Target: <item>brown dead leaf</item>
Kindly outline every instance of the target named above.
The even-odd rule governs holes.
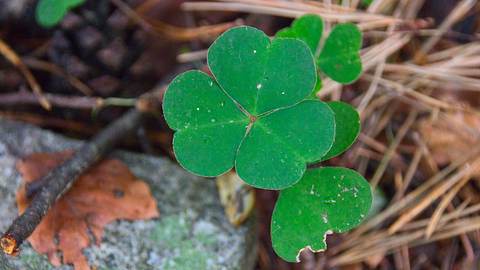
[[[108,223],[121,219],[133,220],[154,218],[159,216],[156,202],[152,196],[148,185],[134,176],[122,161],[111,159],[107,159],[96,165],[80,176],[71,189],[53,206],[28,240],[36,251],[47,255],[51,263],[56,267],[62,264],[73,264],[76,270],[91,270],[86,258],[81,251],[90,245],[90,234],[94,237],[96,244],[100,244],[105,227]],[[17,168],[26,183],[34,181],[47,173],[71,155],[72,151],[53,153],[35,153],[17,162]],[[17,203],[20,213],[24,211],[29,202],[25,195],[25,184],[17,193]]]

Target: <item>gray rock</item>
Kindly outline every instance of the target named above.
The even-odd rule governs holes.
[[[134,174],[148,183],[158,203],[160,218],[154,220],[130,222],[118,221],[108,225],[101,245],[93,245],[83,251],[92,266],[96,266],[98,270],[157,269],[173,269],[177,270],[208,269],[253,269],[256,254],[254,218],[252,218],[239,228],[235,228],[229,224],[220,205],[214,181],[193,176],[167,159],[126,152],[118,151],[111,155],[126,163]],[[77,148],[81,143],[32,126],[0,119],[0,217],[0,232],[5,231],[17,214],[14,194],[21,183],[21,178],[15,168],[16,159],[34,152],[43,152],[58,151],[70,148]],[[57,268],[51,266],[45,256],[38,255],[27,243],[23,243],[21,255],[15,258],[6,258],[0,254],[0,269],[23,269],[27,270],[72,269],[71,265]]]

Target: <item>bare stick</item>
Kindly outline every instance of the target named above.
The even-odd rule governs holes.
[[[135,106],[137,99],[133,98],[114,98],[116,97],[107,98],[83,96],[77,96],[54,94],[48,94],[44,94],[45,100],[48,100],[51,105],[55,107],[61,107],[75,109],[99,109],[108,106],[124,106],[131,107]],[[19,92],[0,94],[0,105],[36,105],[40,103],[36,95],[28,91],[20,90]]]
[[[63,107],[77,109],[92,109],[100,107],[103,105],[103,98],[91,97],[72,96],[51,94],[44,94],[45,99],[49,101],[52,106]],[[0,94],[0,105],[36,105],[40,103],[36,95],[27,91],[21,90],[14,93],[10,93]]]

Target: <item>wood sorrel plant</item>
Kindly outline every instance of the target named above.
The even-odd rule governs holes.
[[[322,19],[314,15],[307,15],[296,20],[291,27],[281,31],[272,40],[258,29],[246,26],[232,28],[220,36],[208,49],[208,64],[213,76],[199,71],[188,71],[176,77],[169,86],[163,100],[164,115],[168,124],[175,132],[173,146],[178,162],[187,170],[200,176],[218,176],[235,167],[238,174],[247,184],[261,189],[281,190],[272,218],[271,231],[273,247],[278,255],[288,261],[299,261],[298,252],[307,247],[317,252],[326,248],[325,237],[331,232],[345,232],[360,224],[370,209],[372,198],[370,186],[361,175],[347,168],[325,167],[307,170],[308,165],[337,156],[350,147],[357,137],[360,129],[359,115],[354,108],[343,102],[323,102],[310,95],[321,85],[317,68],[332,79],[342,83],[349,83],[357,79],[361,71],[359,52],[361,45],[361,35],[356,26],[349,24],[337,25],[326,40],[322,50],[317,53],[323,27]]]
[[[68,11],[84,3],[86,0],[40,0],[37,5],[36,10],[36,19],[38,23],[42,26],[46,28],[52,27],[58,24],[64,17]]]

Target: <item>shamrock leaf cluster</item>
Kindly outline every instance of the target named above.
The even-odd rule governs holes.
[[[36,8],[36,19],[39,24],[47,28],[52,27],[59,23],[64,17],[68,11],[84,3],[86,0],[40,0]]]
[[[329,159],[343,153],[356,139],[360,130],[360,119],[355,109],[348,104],[338,101],[326,103],[311,97],[312,91],[320,87],[317,68],[338,82],[351,82],[358,78],[361,68],[359,53],[361,38],[349,25],[341,25],[334,28],[324,44],[319,57],[315,57],[323,29],[323,23],[318,16],[308,15],[297,19],[290,28],[280,31],[275,38],[271,39],[258,29],[246,26],[232,28],[220,36],[208,50],[208,65],[212,75],[199,71],[188,71],[176,77],[169,86],[163,99],[163,111],[167,124],[175,131],[173,143],[174,152],[180,165],[194,174],[211,177],[220,175],[234,168],[241,179],[251,186],[264,189],[281,190],[272,218],[271,230],[273,246],[278,255],[288,261],[298,261],[299,251],[306,247],[316,251],[326,249],[325,240],[326,234],[333,232],[344,232],[359,224],[367,214],[371,204],[372,197],[369,185],[359,174],[348,169],[329,167],[307,170],[307,165]]]
[[[196,174],[204,176],[216,176],[226,172],[235,166],[238,175],[246,182],[255,187],[267,189],[281,189],[291,186],[300,180],[304,173],[308,164],[322,159],[332,146],[335,134],[335,115],[327,104],[318,100],[307,100],[316,82],[316,70],[312,55],[308,47],[301,40],[286,38],[276,38],[271,41],[263,32],[252,27],[242,26],[231,29],[223,34],[213,43],[208,52],[208,62],[213,78],[206,74],[198,71],[190,71],[177,76],[169,86],[164,98],[163,106],[165,118],[170,127],[176,131],[174,137],[174,151],[178,161],[184,168]]]

